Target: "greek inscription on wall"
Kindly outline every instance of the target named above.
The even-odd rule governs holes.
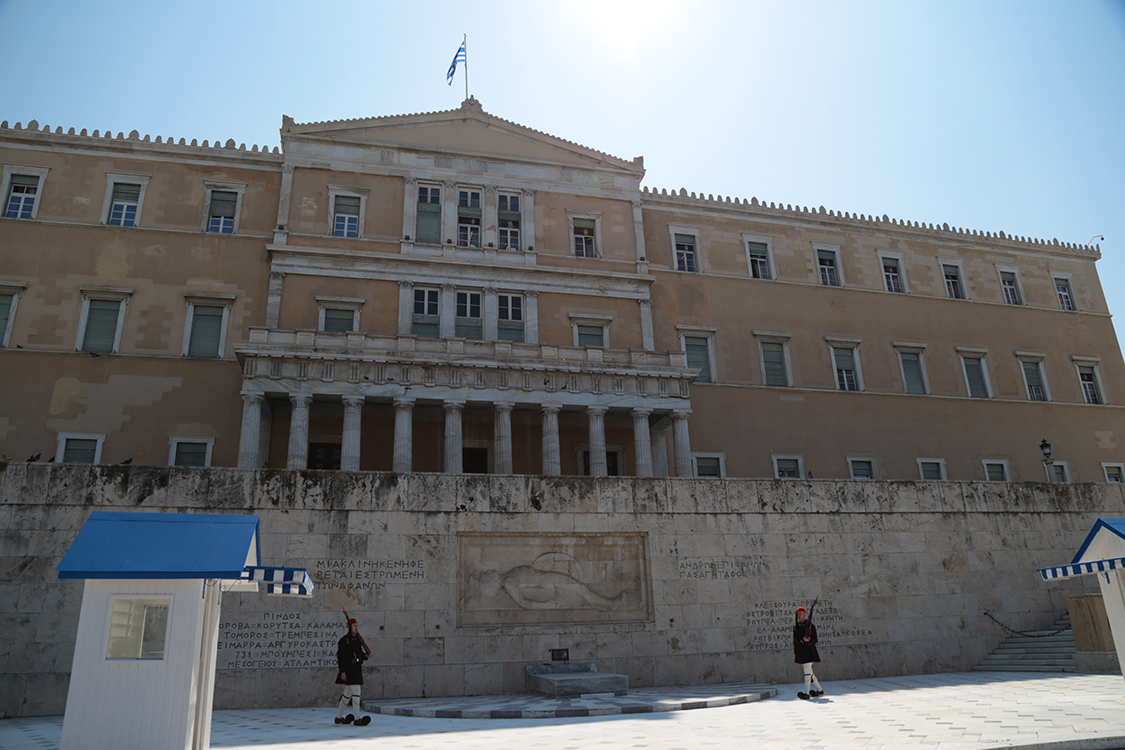
[[[426,561],[421,559],[385,560],[361,559],[323,559],[308,561],[309,572],[317,588],[323,590],[344,589],[377,590],[386,588],[387,583],[423,583],[426,579]]]
[[[747,578],[761,573],[763,565],[759,557],[734,556],[732,557],[681,557],[677,559],[678,574],[680,579],[690,579],[707,580],[714,579]]]
[[[219,626],[218,648],[216,665],[218,669],[248,669],[322,667],[335,668],[336,662],[335,653],[338,640],[345,633],[342,614],[298,612],[294,613],[232,613],[222,615]]]
[[[744,620],[750,631],[749,651],[771,651],[792,649],[796,607],[810,607],[812,600],[768,600],[755,603],[752,609],[744,613]],[[873,630],[849,626],[840,610],[829,600],[821,599],[817,602],[813,615],[813,621],[816,626],[819,645],[823,647],[870,642]]]

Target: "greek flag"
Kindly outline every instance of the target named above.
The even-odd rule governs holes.
[[[451,86],[456,70],[458,62],[466,63],[466,49],[465,42],[463,41],[452,62],[447,73],[447,84]]]

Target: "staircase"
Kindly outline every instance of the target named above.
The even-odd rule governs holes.
[[[1052,628],[1042,631],[1027,631],[1032,635],[1026,636],[1011,635],[979,664],[973,667],[973,671],[1012,672],[1074,672],[1075,639],[1071,627],[1069,614],[1065,614],[1057,620]],[[1042,635],[1060,629],[1064,631],[1053,635]]]

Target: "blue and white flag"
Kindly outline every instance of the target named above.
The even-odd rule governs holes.
[[[466,46],[464,40],[458,50],[451,64],[447,73],[447,84],[451,86],[456,70],[458,62],[466,63]]]

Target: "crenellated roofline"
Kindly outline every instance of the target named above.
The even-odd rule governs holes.
[[[153,138],[147,133],[143,136],[135,129],[129,133],[119,132],[114,136],[112,130],[107,130],[103,135],[97,128],[90,133],[83,127],[79,133],[72,126],[64,133],[62,126],[56,127],[53,131],[49,125],[40,126],[37,120],[30,120],[25,128],[19,121],[13,127],[6,119],[0,123],[0,131],[12,131],[27,134],[61,136],[72,138],[81,138],[100,143],[136,143],[157,144],[167,147],[191,149],[196,151],[200,149],[232,151],[242,154],[281,155],[278,147],[261,146],[254,144],[249,150],[245,143],[237,144],[232,138],[223,142],[216,140],[212,143],[206,139],[201,142],[194,138],[189,141],[181,136],[177,141],[172,137],[165,138],[159,135]]]

